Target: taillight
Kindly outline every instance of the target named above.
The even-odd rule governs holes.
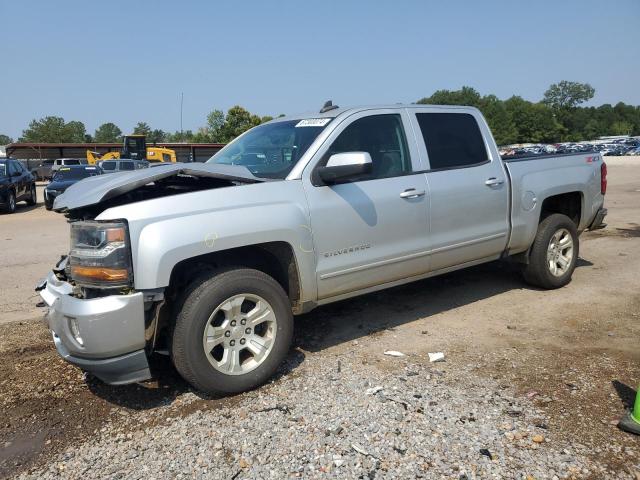
[[[602,195],[606,194],[607,186],[607,166],[605,162],[603,161],[601,165],[601,193]]]

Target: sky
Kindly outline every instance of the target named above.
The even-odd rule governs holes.
[[[550,84],[563,80],[589,82],[597,91],[590,105],[624,102],[640,106],[640,0],[547,0],[525,1],[430,0],[218,1],[152,1],[0,0],[0,133],[17,139],[32,119],[52,115],[83,122],[90,134],[103,122],[114,122],[127,134],[139,120],[166,131],[180,130],[180,94],[184,94],[183,123],[185,130],[204,126],[209,111],[239,104],[260,116],[315,111],[328,99],[341,106],[417,101],[437,90],[470,86],[482,93],[507,98],[515,94],[533,101],[540,100]]]

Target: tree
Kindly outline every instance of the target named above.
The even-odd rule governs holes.
[[[113,143],[121,141],[122,131],[113,123],[109,122],[101,125],[95,130],[94,136],[95,142],[104,143]]]
[[[460,105],[480,107],[482,98],[478,92],[471,87],[464,86],[459,90],[455,91],[445,90],[439,90],[433,93],[430,97],[426,97],[418,100],[417,104],[451,105]]]
[[[615,121],[611,126],[609,130],[610,134],[615,135],[627,135],[631,134],[633,127],[631,123],[624,121]]]
[[[167,133],[160,129],[153,129],[155,130],[150,131],[148,135],[147,136],[147,142],[150,143],[154,143],[165,142],[167,139]]]
[[[595,90],[589,83],[582,83],[563,80],[556,84],[552,84],[544,94],[543,103],[555,109],[571,109],[586,101],[590,100],[595,95]]]
[[[521,143],[537,143],[542,142],[546,143],[558,141],[565,130],[556,120],[552,111],[547,105],[540,103],[533,103],[525,100],[518,96],[514,96],[505,101],[505,106],[518,130],[516,138],[516,142]]]
[[[86,130],[84,124],[78,121],[71,121],[66,124],[62,117],[48,116],[41,119],[31,121],[28,128],[24,130],[20,140],[26,142],[74,143],[80,143],[86,141]]]
[[[257,115],[253,115],[241,106],[236,105],[228,110],[221,131],[221,137],[216,141],[223,142],[229,142],[249,129],[260,124],[262,120]]]
[[[207,117],[206,136],[208,142],[221,142],[222,134],[223,136],[222,130],[225,122],[225,118],[224,113],[220,110],[215,109],[209,113]]]
[[[2,134],[0,134],[0,145],[7,145],[11,143],[13,143],[13,139],[10,137],[6,135]]]
[[[87,141],[86,134],[86,130],[85,126],[82,122],[78,121],[69,121],[65,126],[65,130],[67,133],[67,142],[74,143],[81,143]]]
[[[151,129],[147,123],[145,122],[138,122],[134,128],[133,134],[138,135],[143,135],[147,136],[151,133]]]

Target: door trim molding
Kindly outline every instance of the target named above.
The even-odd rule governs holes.
[[[405,261],[459,248],[507,236],[507,232],[504,232],[445,246],[425,251],[418,252],[389,259],[374,262],[349,268],[326,273],[320,275],[320,279],[324,280],[377,267]]]

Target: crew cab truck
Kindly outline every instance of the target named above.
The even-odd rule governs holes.
[[[294,326],[293,316],[335,301],[494,260],[511,258],[522,264],[525,281],[548,290],[569,283],[579,254],[579,233],[603,227],[606,166],[598,153],[502,159],[481,112],[469,107],[402,105],[341,109],[328,104],[318,113],[280,118],[248,130],[203,164],[177,164],[86,179],[56,198],[53,209],[68,216],[71,232],[70,252],[37,287],[48,308],[46,319],[58,352],[70,362],[113,385],[150,379],[150,356],[154,351],[170,355],[178,372],[197,389],[214,394],[228,394],[252,389],[270,378],[289,350]]]

